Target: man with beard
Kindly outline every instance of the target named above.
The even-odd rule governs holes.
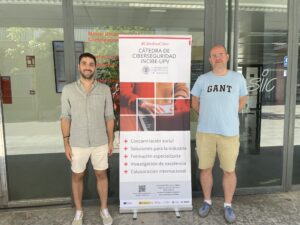
[[[89,53],[82,53],[79,58],[78,69],[80,73],[80,79],[65,86],[62,92],[61,101],[62,105],[61,122],[61,128],[63,136],[65,152],[67,159],[71,162],[72,178],[72,189],[76,212],[72,225],[82,225],[83,212],[82,207],[83,183],[83,178],[87,163],[90,157],[97,180],[97,188],[100,199],[100,215],[104,225],[111,225],[113,220],[109,213],[107,206],[108,190],[107,167],[108,169],[108,155],[111,156],[113,149],[113,138],[114,116],[111,93],[109,87],[96,81],[94,76],[96,68],[96,60],[95,56]]]
[[[235,170],[236,162],[239,151],[239,119],[238,112],[243,109],[247,100],[247,89],[245,79],[242,74],[227,69],[227,64],[229,57],[225,48],[223,45],[216,45],[211,49],[209,60],[213,70],[200,76],[199,76],[191,92],[192,96],[192,106],[195,111],[199,112],[196,141],[198,158],[199,158],[200,180],[204,197],[204,201],[199,210],[200,217],[206,217],[209,213],[212,207],[211,194],[213,183],[212,169],[214,165],[216,155],[217,153],[220,162],[220,166],[223,171],[224,210],[224,216],[227,222],[231,223],[235,222],[236,218],[231,204],[235,190],[237,180]]]

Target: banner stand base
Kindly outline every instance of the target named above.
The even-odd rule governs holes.
[[[176,218],[179,218],[177,219],[181,218],[180,212],[179,211],[177,207],[175,210]]]
[[[177,219],[180,219],[181,217],[180,213],[178,209],[173,209],[175,210],[175,214]],[[133,220],[137,220],[137,210],[133,210],[132,218]]]
[[[133,210],[133,220],[137,220],[137,210]]]
[[[180,213],[178,208],[173,209],[175,210],[175,214],[177,219],[180,219],[181,217]],[[137,210],[133,210],[133,220],[137,220]]]
[[[180,211],[189,211],[193,210],[193,208],[192,206],[188,206],[184,207],[180,206],[181,207],[171,208],[163,208],[158,207],[138,209],[136,208],[120,208],[120,213],[132,213],[132,218],[133,220],[137,220],[138,216],[138,212],[161,212],[165,211],[165,212],[169,211],[174,211],[176,216],[176,218],[180,219],[181,218]]]

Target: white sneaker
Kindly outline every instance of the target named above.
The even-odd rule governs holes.
[[[79,219],[76,218],[76,216],[73,220],[72,225],[82,225],[83,221],[83,214],[82,212]]]
[[[103,224],[104,225],[112,225],[113,221],[113,220],[108,210],[109,209],[103,209],[105,210],[100,210],[100,217],[102,218]]]

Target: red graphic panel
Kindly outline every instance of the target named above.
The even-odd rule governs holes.
[[[154,83],[149,83],[143,82],[139,83],[121,82],[120,85],[120,91],[121,95],[120,96],[121,114],[136,114],[136,102],[137,98],[154,98]]]

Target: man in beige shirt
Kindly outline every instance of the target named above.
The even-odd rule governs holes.
[[[71,162],[72,178],[72,189],[76,211],[72,225],[82,225],[83,212],[82,208],[83,182],[83,178],[87,163],[90,157],[94,169],[97,180],[97,188],[100,199],[100,214],[104,225],[111,225],[113,220],[109,213],[107,206],[108,186],[107,172],[108,164],[108,155],[112,155],[113,145],[113,139],[114,117],[111,93],[109,87],[96,81],[94,76],[96,68],[96,60],[95,56],[89,53],[84,53],[80,55],[78,69],[80,73],[80,79],[65,86],[62,92],[61,100],[62,104],[61,123],[61,128],[63,136],[65,152],[67,159]]]

